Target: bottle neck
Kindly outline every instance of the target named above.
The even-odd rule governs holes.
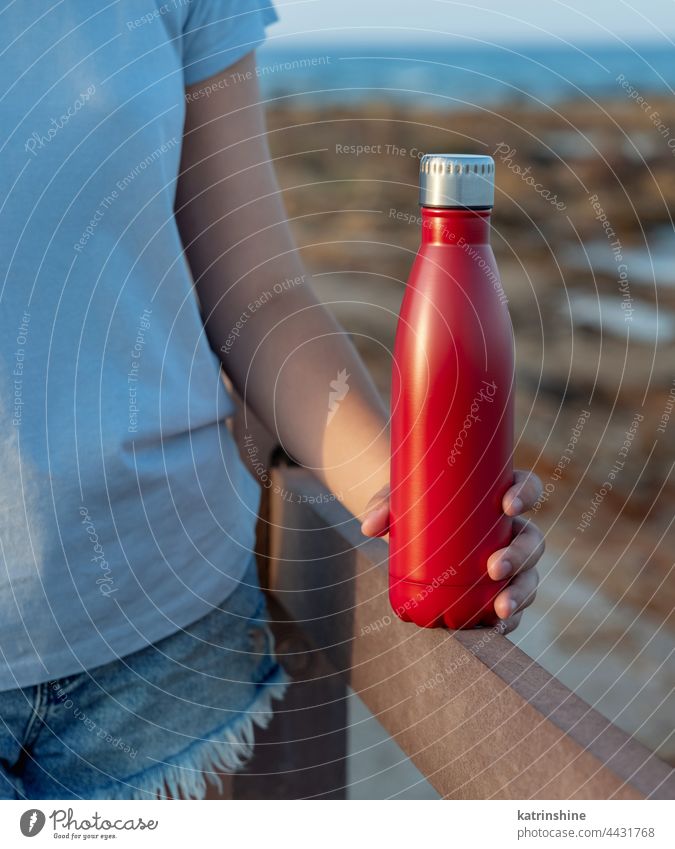
[[[421,206],[422,226],[422,243],[428,243],[449,245],[466,244],[489,244],[491,209],[445,208],[427,207]]]

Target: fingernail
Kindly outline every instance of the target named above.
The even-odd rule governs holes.
[[[507,618],[511,616],[515,611],[517,607],[517,603],[514,599],[510,599],[508,603],[508,614]]]
[[[375,509],[368,512],[363,519],[361,525],[361,532],[369,536],[373,529],[372,527],[374,524],[377,528],[377,514],[379,510]]]
[[[512,563],[507,559],[500,559],[495,565],[493,569],[493,580],[502,580],[511,574],[513,569]]]
[[[522,499],[519,497],[515,497],[512,501],[512,509],[514,512],[519,513],[523,511],[524,505]]]

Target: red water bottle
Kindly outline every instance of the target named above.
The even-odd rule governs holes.
[[[502,497],[513,481],[514,360],[512,327],[489,238],[494,192],[494,160],[488,156],[452,155],[424,155],[420,164],[421,244],[408,281],[399,319],[394,350],[391,420],[390,601],[398,617],[425,627],[469,628],[482,623],[493,611],[494,598],[507,582],[495,582],[487,575],[487,557],[510,542],[513,522],[502,512]]]

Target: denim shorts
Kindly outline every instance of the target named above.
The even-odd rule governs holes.
[[[219,785],[218,772],[234,772],[251,756],[255,724],[264,728],[271,717],[271,700],[282,698],[288,680],[276,660],[264,597],[260,589],[254,559],[239,585],[227,599],[195,623],[147,647],[94,669],[31,687],[0,692],[0,799],[106,799],[203,798],[208,782]]]

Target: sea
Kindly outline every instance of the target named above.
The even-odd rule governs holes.
[[[443,110],[465,108],[471,105],[491,105],[512,101],[530,104],[533,108],[569,99],[644,98],[675,94],[675,46],[642,45],[516,46],[483,46],[476,48],[448,44],[344,45],[280,47],[269,42],[258,52],[260,86],[266,99],[298,99],[306,104],[347,103],[370,100],[405,102]]]

